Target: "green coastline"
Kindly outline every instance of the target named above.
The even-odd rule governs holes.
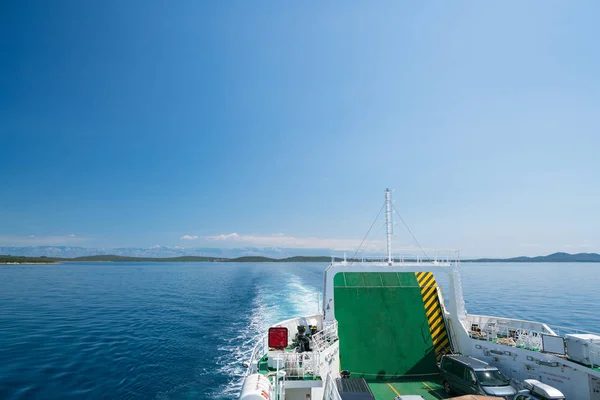
[[[233,258],[198,256],[163,257],[136,257],[113,255],[99,255],[68,258],[15,256],[9,255],[0,255],[0,264],[52,264],[70,262],[319,262],[328,263],[332,261],[332,256],[296,256],[277,259],[268,257],[258,256],[245,256]],[[592,253],[584,253],[572,254],[559,252],[544,256],[531,257],[495,258],[464,259],[460,262],[473,263],[473,262],[482,263],[492,263],[496,262],[515,263],[558,262],[583,262],[600,263],[600,254]],[[362,259],[347,258],[348,262],[357,262],[362,261]],[[343,261],[342,257],[334,257],[334,261]],[[369,257],[364,260],[369,261]]]

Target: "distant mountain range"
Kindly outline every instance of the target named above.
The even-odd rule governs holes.
[[[247,256],[235,258],[201,257],[199,256],[189,256],[162,258],[138,257],[134,257],[110,255],[100,255],[71,258],[45,257],[47,256],[36,257],[4,255],[0,255],[0,264],[53,264],[65,262],[320,262],[327,263],[331,261],[332,257],[320,256],[299,256],[277,259],[259,256]],[[335,258],[336,261],[342,261],[342,258]]]
[[[594,253],[582,253],[572,254],[561,252],[557,252],[552,254],[544,256],[528,257],[523,256],[503,259],[489,258],[473,259],[461,260],[464,262],[600,262],[600,254]]]
[[[174,246],[157,246],[146,248],[91,248],[68,246],[41,246],[19,247],[0,247],[0,254],[17,256],[40,257],[72,258],[101,255],[109,255],[133,257],[161,258],[190,256],[218,258],[234,258],[248,256],[258,256],[274,258],[284,258],[296,256],[319,256],[331,254],[340,255],[339,251],[324,249],[272,248],[193,248]]]
[[[286,261],[304,261],[327,262],[331,261],[331,255],[340,256],[340,251],[329,249],[266,248],[191,248],[160,246],[148,248],[92,248],[61,246],[36,246],[34,247],[0,247],[0,257],[6,259],[5,256],[22,257],[33,259],[42,258],[59,261],[234,261],[238,262],[251,261],[255,262]],[[592,253],[583,253],[573,254],[558,252],[549,255],[533,257],[495,258],[463,259],[462,262],[600,262],[600,254]]]

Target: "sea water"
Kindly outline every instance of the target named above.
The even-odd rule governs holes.
[[[271,324],[284,319],[317,312],[317,293],[322,291],[324,263],[66,263],[55,265],[0,266],[0,399],[235,399],[240,388],[244,371],[241,362],[246,361],[257,337]],[[485,264],[463,263],[461,267],[463,287],[467,310],[472,313],[542,321],[552,324],[600,332],[600,264],[493,263]],[[447,294],[447,281],[441,276],[440,281]]]

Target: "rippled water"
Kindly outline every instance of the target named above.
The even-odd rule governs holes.
[[[322,290],[324,264],[234,263],[70,263],[57,265],[0,266],[0,399],[42,398],[47,399],[113,398],[132,399],[234,399],[240,386],[241,362],[245,361],[256,336],[271,324],[283,319],[316,312],[316,292]],[[600,332],[600,316],[596,308],[600,301],[600,264],[462,264],[463,287],[468,311],[475,313],[536,320]]]

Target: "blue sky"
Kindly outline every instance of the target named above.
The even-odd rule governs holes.
[[[600,158],[600,53],[598,49],[600,3],[592,1],[416,2],[315,2],[298,5],[263,2],[138,1],[50,2],[4,1],[0,7],[0,123],[0,245],[75,245],[89,247],[154,246],[264,246],[352,248],[362,237],[380,208],[385,187],[393,188],[396,207],[424,246],[460,248],[466,256],[489,256],[600,251]],[[398,226],[394,241],[400,246],[411,245],[410,237]]]

